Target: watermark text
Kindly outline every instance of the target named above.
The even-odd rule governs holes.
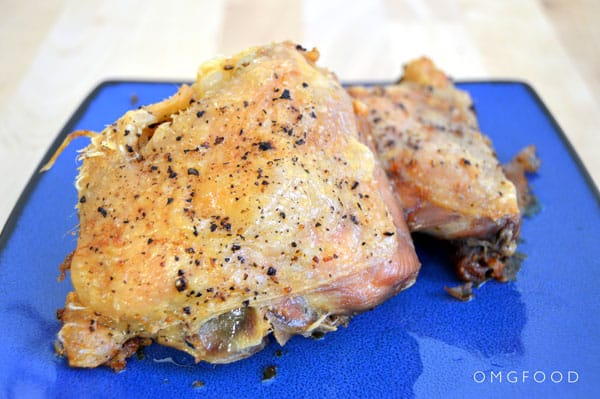
[[[511,370],[507,371],[497,370],[499,371],[489,370],[486,371],[478,370],[473,373],[473,381],[478,384],[499,384],[503,383],[516,384],[533,383],[542,384],[546,383],[557,384],[573,384],[579,382],[579,372],[572,370]]]

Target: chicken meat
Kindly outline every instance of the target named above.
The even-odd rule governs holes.
[[[270,332],[283,345],[291,335],[333,331],[356,313],[370,309],[414,283],[420,266],[403,215],[391,191],[391,185],[368,147],[360,142],[352,101],[332,73],[315,65],[319,53],[287,42],[248,49],[230,58],[219,58],[201,65],[195,84],[182,86],[174,96],[162,102],[131,111],[99,133],[77,132],[91,137],[91,144],[81,153],[82,163],[76,183],[80,224],[77,246],[60,269],[70,270],[74,291],[68,294],[65,307],[58,313],[63,325],[56,341],[57,352],[66,356],[71,367],[94,367],[105,364],[119,370],[138,347],[154,342],[187,352],[197,361],[224,363],[244,358],[263,348]]]
[[[502,281],[512,279],[516,273],[515,264],[510,261],[516,249],[521,223],[517,189],[504,172],[497,158],[490,139],[480,132],[470,96],[453,85],[452,81],[427,58],[421,58],[407,64],[402,78],[397,84],[371,87],[351,87],[347,90],[354,99],[359,128],[368,139],[393,184],[395,195],[402,204],[409,229],[413,232],[423,232],[453,243],[458,274],[463,280],[478,283],[492,277]],[[537,167],[533,146],[523,153],[529,155],[527,167],[511,168],[513,179],[520,180],[522,189],[526,191],[527,184],[523,176],[524,171],[534,171]]]

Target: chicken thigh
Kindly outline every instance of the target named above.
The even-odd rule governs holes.
[[[457,269],[460,277],[467,281],[481,282],[491,277],[501,280],[511,279],[516,271],[508,261],[515,252],[521,221],[517,191],[514,184],[506,176],[497,158],[489,138],[480,132],[470,96],[466,92],[456,89],[450,79],[427,58],[421,58],[406,65],[402,79],[398,84],[373,87],[352,87],[347,89],[356,102],[355,107],[361,128],[370,139],[382,165],[393,183],[395,194],[402,204],[409,228],[414,232],[423,232],[445,240],[450,240],[455,244]],[[530,164],[527,171],[536,169]]]
[[[198,361],[224,363],[244,358],[263,348],[270,332],[283,345],[291,335],[333,331],[355,314],[373,307],[414,283],[419,265],[402,213],[391,192],[389,182],[368,147],[360,142],[351,99],[329,71],[314,66],[319,54],[287,42],[249,49],[230,58],[220,58],[201,65],[194,85],[183,85],[171,99],[130,112],[98,134],[87,132],[92,142],[82,153],[82,165],[76,182],[80,223],[77,246],[62,268],[69,269],[74,288],[59,314],[63,324],[56,342],[57,351],[67,357],[71,366],[90,367],[106,364],[118,370],[138,347],[152,341],[187,352]]]

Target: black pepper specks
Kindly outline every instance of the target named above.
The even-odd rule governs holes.
[[[215,138],[214,144],[217,145],[223,143],[225,138],[223,136],[219,136]]]
[[[167,200],[166,204],[168,205],[172,203],[174,199],[172,197],[168,197],[170,198],[167,198]]]
[[[85,203],[87,200],[85,196],[81,196],[80,200],[78,201],[82,204]]]
[[[187,172],[189,176],[190,175],[199,176],[199,173],[197,169],[193,168],[188,168]]]
[[[359,182],[358,181],[354,181],[351,187],[351,191],[352,190],[356,189],[359,185]]]
[[[175,288],[176,288],[178,292],[180,292],[184,291],[187,287],[187,281],[185,277],[186,276],[181,275],[175,282]]]
[[[273,149],[272,143],[268,141],[258,142],[259,149],[262,151],[265,151]]]
[[[241,246],[237,244],[233,244],[231,247],[232,252],[235,252],[241,249]]]
[[[195,345],[191,342],[187,340],[184,340],[185,345],[191,349],[195,349]]]
[[[290,93],[288,89],[284,89],[284,90],[280,97],[278,98],[282,99],[286,99],[290,100],[291,98],[291,97]]]
[[[107,215],[107,211],[102,207],[98,207],[97,210],[103,217],[106,217]]]
[[[202,111],[198,111],[196,114],[197,117],[200,118],[205,114],[205,112],[203,109]]]
[[[277,272],[277,270],[275,268],[271,267],[269,267],[267,271],[267,275],[270,276],[275,276]]]
[[[393,232],[387,231],[382,234],[385,236],[392,236],[396,233]]]
[[[177,177],[177,173],[172,170],[171,166],[168,166],[167,171],[169,179],[170,178],[175,178]]]
[[[229,218],[227,217],[223,219],[222,219],[220,223],[221,227],[225,229],[226,231],[230,231],[231,229],[231,223],[228,222]]]

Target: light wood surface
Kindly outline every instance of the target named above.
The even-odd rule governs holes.
[[[581,1],[561,0],[457,0],[453,1],[387,0],[371,1],[279,0],[133,1],[0,0],[3,11],[0,15],[0,155],[0,227],[4,224],[17,199],[49,145],[81,101],[100,82],[110,78],[192,80],[199,63],[218,54],[230,54],[251,45],[289,39],[321,50],[320,64],[334,70],[343,81],[391,80],[398,76],[403,63],[416,56],[427,55],[457,79],[504,78],[525,80],[535,88],[563,128],[598,185],[600,177],[600,2],[596,0]]]

